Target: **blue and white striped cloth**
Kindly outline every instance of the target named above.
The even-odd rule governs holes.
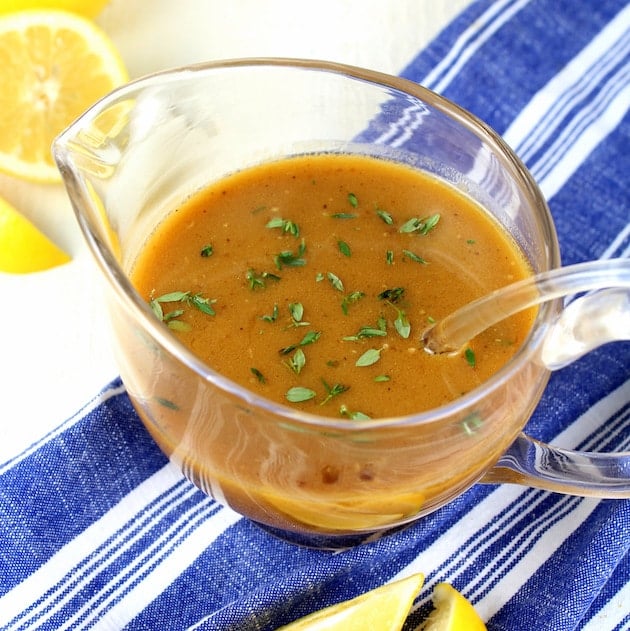
[[[17,457],[0,466],[0,629],[161,629],[269,630],[307,613],[415,571],[426,573],[426,586],[416,604],[408,630],[426,613],[433,584],[448,580],[474,603],[491,631],[569,630],[606,631],[630,629],[630,501],[582,499],[514,486],[475,486],[455,501],[402,532],[339,554],[297,548],[275,539],[191,487],[160,453],[133,412],[123,386],[117,380],[55,431]],[[407,67],[403,74],[451,98],[493,126],[528,164],[547,197],[558,228],[564,263],[629,254],[630,242],[630,7],[625,0],[481,0],[474,3]],[[555,375],[527,430],[534,436],[569,447],[600,450],[630,449],[630,345],[619,343],[601,348]],[[391,131],[388,143],[402,145],[414,136],[412,112]]]

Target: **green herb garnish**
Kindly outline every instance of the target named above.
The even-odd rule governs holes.
[[[252,373],[257,379],[259,383],[264,384],[266,383],[266,379],[262,373],[256,368],[251,366],[250,370]]]
[[[322,382],[327,393],[326,397],[322,401],[319,405],[324,405],[334,397],[348,390],[350,386],[346,386],[341,384],[335,384],[331,386],[322,378]]]
[[[425,265],[427,264],[427,261],[423,258],[411,251],[404,249],[403,250],[403,256],[415,262]]]
[[[353,208],[357,208],[359,203],[358,200],[357,196],[353,193],[349,193],[347,198],[349,203]]]
[[[388,225],[393,225],[394,221],[392,215],[388,212],[384,210],[380,209],[376,209],[376,214],[380,217],[382,221]]]
[[[369,416],[361,412],[357,411],[351,411],[343,404],[340,408],[339,412],[342,417],[348,418],[352,420],[370,420]]]
[[[375,377],[374,378],[374,382],[386,382],[390,381],[391,378],[387,375],[379,375]]]
[[[296,253],[289,251],[283,251],[274,256],[274,262],[278,270],[280,270],[284,267],[298,267],[306,265],[306,261],[303,257],[306,250],[305,240],[302,240],[300,245],[298,248]]]
[[[346,242],[342,240],[338,240],[338,246],[339,250],[343,255],[347,257],[351,257],[351,251],[350,247],[347,242]]]
[[[319,339],[321,332],[310,331],[303,337],[301,341],[297,343],[281,349],[279,351],[281,355],[286,355],[290,353],[299,347],[302,347],[313,343]]]
[[[394,260],[394,252],[391,250],[387,250],[386,253],[386,263],[389,265],[393,264]]]
[[[335,213],[331,215],[332,218],[339,219],[353,219],[357,217],[357,215],[353,213],[352,213],[338,212],[340,213]]]
[[[213,246],[210,244],[203,246],[200,252],[201,257],[207,257],[205,258],[212,256],[213,252]]]
[[[211,305],[217,300],[212,300],[205,298],[199,293],[192,296],[190,292],[174,291],[149,300],[149,304],[153,312],[160,321],[166,323],[169,328],[179,331],[189,331],[191,325],[176,319],[185,313],[183,309],[177,309],[167,313],[163,312],[162,304],[178,302],[183,303],[211,316],[217,315]]]
[[[297,348],[294,354],[287,362],[283,362],[286,366],[294,372],[294,373],[299,375],[301,371],[304,367],[306,363],[306,357],[304,353],[301,348]]]
[[[254,290],[266,288],[266,280],[278,281],[281,280],[281,277],[269,272],[265,272],[259,273],[252,269],[248,269],[246,273],[246,279],[249,285],[250,289]]]
[[[343,283],[339,277],[335,274],[331,272],[327,272],[326,276],[334,288],[342,293],[344,291],[344,287]]]
[[[355,291],[345,296],[342,301],[341,306],[343,313],[347,316],[349,306],[357,302],[365,296],[364,292],[359,291]]]
[[[426,236],[430,231],[434,229],[440,219],[440,214],[437,213],[425,218],[412,217],[408,220],[400,227],[399,231],[402,233],[418,233]]]
[[[306,326],[311,324],[302,320],[303,316],[304,310],[302,303],[290,303],[288,307],[291,318],[291,322],[289,328],[293,327]]]
[[[278,305],[275,302],[272,313],[271,315],[265,315],[261,316],[262,321],[266,321],[272,323],[276,321],[278,317],[279,313]]]
[[[476,365],[476,357],[474,351],[470,348],[466,348],[464,355],[466,360],[469,365],[470,366],[474,368]]]
[[[382,349],[368,349],[355,361],[355,366],[360,367],[366,367],[374,364],[379,360]]]
[[[278,217],[270,219],[265,227],[272,229],[280,229],[283,233],[292,235],[298,237],[300,233],[299,225],[291,221]]]
[[[293,403],[303,402],[312,399],[316,396],[316,392],[308,388],[302,387],[292,387],[286,392],[286,396],[287,400]]]
[[[378,299],[392,303],[397,303],[404,295],[405,289],[401,287],[394,287],[396,288],[387,289],[377,295]]]
[[[341,338],[345,341],[358,341],[363,339],[367,339],[377,337],[384,337],[388,334],[385,329],[372,327],[368,326],[364,326],[359,329],[358,334]]]

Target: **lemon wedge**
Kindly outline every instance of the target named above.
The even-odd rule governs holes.
[[[0,197],[0,272],[19,274],[46,270],[70,261],[70,256],[54,244],[25,217],[6,201]]]
[[[434,609],[422,628],[422,631],[487,631],[485,625],[470,602],[452,586],[446,583],[439,583],[434,588],[432,594]]]
[[[357,597],[318,611],[297,620],[281,628],[282,631],[365,631],[369,630],[388,631],[400,631],[409,613],[415,598],[422,586],[424,579],[423,574],[415,574],[406,578],[376,588]]]
[[[58,182],[61,178],[52,157],[51,146],[53,139],[94,102],[128,79],[127,71],[115,47],[107,35],[89,19],[64,11],[34,10],[0,15],[0,110],[4,114],[0,118],[0,171],[29,181]]]
[[[89,18],[94,18],[100,13],[109,0],[3,0],[0,6],[0,14],[32,9],[55,9],[68,11],[82,15]]]

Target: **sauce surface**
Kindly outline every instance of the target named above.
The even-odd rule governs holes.
[[[132,270],[132,283],[179,339],[213,369],[266,398],[316,414],[353,419],[398,416],[438,407],[475,388],[502,367],[522,344],[533,322],[534,311],[520,313],[479,335],[457,356],[432,356],[424,352],[419,341],[424,328],[461,305],[499,287],[532,274],[519,248],[490,215],[459,191],[415,169],[374,158],[345,155],[312,155],[276,161],[236,173],[202,190],[166,218],[145,244]]]

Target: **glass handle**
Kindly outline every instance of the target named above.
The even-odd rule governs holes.
[[[616,453],[607,453],[581,452],[558,448],[536,440],[522,433],[491,470],[484,477],[481,482],[490,484],[501,483],[513,483],[573,495],[606,498],[630,498],[630,452]]]
[[[522,433],[495,465],[481,480],[485,483],[513,483],[572,495],[608,498],[630,498],[630,452],[602,453],[574,451],[553,446],[536,440]],[[574,300],[565,307],[556,321],[545,334],[539,360],[550,370],[556,370],[567,365],[596,347],[608,342],[630,339],[630,289],[621,287],[595,291]]]
[[[630,289],[621,287],[596,291],[576,299],[564,308],[557,320],[546,333],[540,356],[542,363],[551,370],[556,370],[567,365],[593,349],[607,342],[626,340],[630,340]]]

